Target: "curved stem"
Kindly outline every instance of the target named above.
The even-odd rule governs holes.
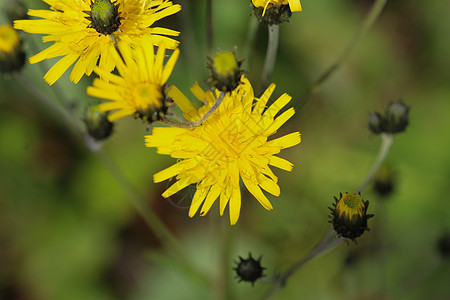
[[[251,63],[251,59],[252,57],[251,52],[254,46],[256,35],[257,32],[259,27],[259,23],[256,18],[252,17],[248,19],[250,20],[249,21],[246,38],[244,43],[243,52],[243,57],[244,59],[242,69],[247,70],[249,70]]]
[[[312,95],[318,92],[323,83],[327,81],[343,64],[349,57],[352,53],[359,42],[362,38],[372,26],[378,18],[387,2],[387,0],[376,0],[369,11],[356,32],[344,49],[336,59],[313,83],[302,98],[303,100],[295,107],[297,111],[302,110],[311,98]]]
[[[393,135],[391,134],[381,133],[382,141],[378,155],[374,163],[366,176],[366,177],[360,186],[356,191],[356,193],[362,193],[371,181],[378,170],[379,169],[386,158],[393,143]]]
[[[166,118],[162,120],[162,122],[168,125],[179,128],[192,128],[200,126],[216,111],[222,102],[224,98],[225,94],[224,92],[220,92],[220,93],[214,104],[198,121],[192,122],[179,122],[171,120]]]
[[[262,75],[262,90],[264,90],[267,86],[274,69],[275,65],[278,48],[279,38],[279,25],[268,25],[268,45],[264,65]]]
[[[271,298],[277,291],[283,287],[289,277],[291,276],[300,269],[309,261],[326,251],[333,248],[343,242],[343,238],[337,238],[329,240],[332,231],[328,230],[320,242],[303,258],[294,263],[291,267],[281,274],[274,278],[275,284],[271,288],[260,300],[266,300]]]
[[[207,0],[206,3],[206,34],[207,48],[207,52],[210,57],[212,57],[213,53],[214,34],[213,25],[213,5],[212,0]]]

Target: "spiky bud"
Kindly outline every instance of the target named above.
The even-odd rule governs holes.
[[[265,268],[261,266],[261,262],[262,256],[257,260],[253,259],[250,252],[248,259],[244,259],[239,255],[240,262],[234,262],[238,265],[234,269],[236,272],[238,279],[239,277],[239,282],[244,281],[251,282],[253,286],[255,281],[264,276],[263,272]]]

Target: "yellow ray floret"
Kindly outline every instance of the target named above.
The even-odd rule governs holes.
[[[228,203],[230,221],[233,226],[239,219],[241,203],[240,178],[251,194],[269,211],[273,208],[263,191],[279,197],[280,191],[276,177],[270,169],[269,164],[288,171],[292,170],[292,163],[276,156],[281,150],[299,144],[301,140],[299,131],[268,141],[268,137],[275,133],[294,113],[292,107],[276,117],[279,112],[292,98],[285,93],[267,108],[266,105],[275,87],[271,85],[259,99],[254,97],[252,86],[246,78],[242,76],[240,85],[234,91],[225,94],[222,104],[201,126],[189,129],[179,128],[154,128],[151,135],[146,136],[145,143],[147,147],[156,147],[158,153],[168,155],[179,160],[176,164],[154,175],[154,182],[160,182],[176,176],[177,181],[162,194],[167,198],[191,184],[196,184],[197,190],[192,200],[188,216],[193,217],[200,209],[200,215],[205,215],[216,200],[220,199],[219,212],[222,216]],[[182,110],[186,120],[197,121],[214,104],[219,92],[204,91],[196,84],[192,89],[194,95],[205,104],[199,110],[175,87],[170,88],[169,95]]]
[[[89,18],[91,11],[91,0],[42,0],[50,5],[50,10],[29,10],[28,14],[41,19],[19,20],[14,23],[15,28],[31,33],[44,34],[43,42],[54,42],[48,48],[30,58],[30,63],[36,63],[46,59],[63,56],[45,75],[44,79],[51,85],[58,80],[69,67],[74,64],[70,76],[70,80],[77,84],[84,74],[90,75],[97,64],[108,73],[115,68],[115,61],[110,59],[109,55],[117,41],[124,41],[131,46],[138,46],[142,43],[142,39],[151,37],[154,45],[164,42],[167,48],[173,49],[178,46],[178,42],[167,36],[178,36],[179,32],[164,28],[152,27],[154,22],[177,12],[181,9],[180,5],[175,5],[169,0],[119,0],[112,2],[117,8],[117,17],[113,19],[117,23],[111,34],[96,30],[94,24]],[[109,0],[97,0],[101,1],[111,1]]]

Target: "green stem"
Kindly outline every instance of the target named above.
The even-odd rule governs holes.
[[[310,87],[305,94],[302,99],[296,107],[296,111],[301,111],[305,106],[311,98],[311,96],[319,91],[323,83],[327,81],[343,64],[350,56],[362,38],[372,26],[375,22],[383,10],[388,0],[376,0],[369,11],[356,32],[344,49],[337,58],[313,83]]]
[[[318,244],[303,258],[294,263],[291,267],[281,274],[277,276],[273,279],[274,284],[271,288],[261,299],[264,300],[270,299],[278,291],[284,286],[288,278],[298,271],[300,269],[309,261],[318,256],[326,251],[331,249],[343,242],[343,238],[329,239],[332,231],[329,230],[324,236]]]
[[[267,87],[275,66],[276,58],[278,49],[279,37],[279,25],[268,25],[268,45],[264,65],[262,75],[262,91]]]
[[[262,299],[268,299],[276,293],[279,289],[283,287],[288,278],[300,269],[306,263],[322,253],[340,244],[343,240],[343,238],[331,239],[330,241],[330,237],[333,231],[332,225],[315,248],[309,252],[306,256],[295,263],[287,270],[273,279],[274,285]],[[361,185],[357,190],[357,192],[363,192],[370,182],[386,158],[393,143],[393,134],[381,134],[382,140],[379,152],[375,161]]]
[[[368,185],[372,180],[374,176],[379,169],[386,158],[393,143],[393,135],[391,134],[381,133],[382,141],[378,155],[374,163],[366,176],[366,177],[360,186],[356,191],[356,193],[362,193]]]
[[[215,285],[216,295],[215,299],[220,300],[226,300],[231,299],[229,292],[230,261],[231,233],[231,229],[228,225],[228,220],[222,217],[218,217],[217,219],[219,234],[218,233],[219,239],[219,246],[218,267],[219,273],[216,280]]]
[[[243,49],[243,58],[245,59],[243,63],[242,69],[247,70],[249,70],[251,63],[251,57],[252,59],[251,53],[254,46],[255,41],[257,32],[259,27],[259,23],[255,17],[251,17],[250,19],[249,17],[249,22],[248,26],[247,33]]]
[[[213,5],[212,0],[207,0],[206,3],[206,24],[207,22],[206,31],[207,51],[208,55],[212,58],[213,52],[214,35],[213,24]]]
[[[190,273],[193,274],[203,282],[206,283],[211,281],[195,268],[187,259],[181,246],[176,239],[171,233],[160,219],[154,212],[142,196],[135,188],[125,177],[118,167],[104,151],[100,150],[95,152],[111,174],[127,193],[129,195],[133,205],[152,231],[153,231],[164,246],[181,265],[186,270]]]

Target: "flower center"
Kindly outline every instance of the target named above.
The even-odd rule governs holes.
[[[92,22],[87,28],[94,28],[99,34],[109,35],[113,33],[118,30],[121,23],[121,18],[118,10],[119,4],[112,3],[110,0],[91,0],[90,11],[83,11],[90,16],[85,18]]]
[[[353,217],[362,217],[363,211],[365,207],[364,202],[361,197],[360,195],[353,193],[345,193],[339,201],[336,207],[336,211],[337,211],[339,216],[342,216],[342,214],[346,214],[346,215],[349,219],[351,221]]]
[[[142,110],[157,109],[161,108],[163,105],[163,95],[161,86],[153,83],[143,82],[145,83],[139,83],[135,85],[132,91],[132,98],[138,110]]]

